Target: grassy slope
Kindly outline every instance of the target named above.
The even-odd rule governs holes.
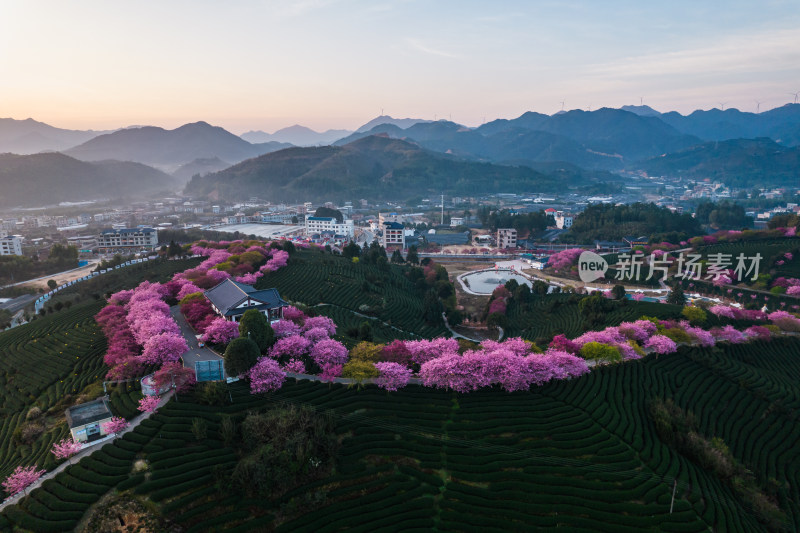
[[[121,485],[160,503],[162,511],[190,531],[249,531],[277,527],[278,531],[411,529],[430,530],[487,531],[563,527],[586,531],[639,531],[649,529],[672,531],[758,531],[763,529],[740,498],[722,482],[661,442],[647,413],[650,400],[670,397],[680,406],[695,413],[704,436],[723,438],[735,456],[763,478],[775,478],[778,498],[796,528],[798,523],[798,479],[800,426],[792,422],[800,402],[800,388],[784,375],[800,371],[796,357],[800,339],[785,339],[766,345],[729,346],[722,349],[682,349],[679,353],[601,369],[574,381],[551,384],[523,394],[486,391],[465,395],[412,387],[390,395],[371,386],[361,389],[291,381],[273,395],[251,397],[243,384],[231,385],[233,404],[219,407],[199,406],[184,398],[170,404],[112,449],[102,452],[97,461],[73,468],[59,483],[5,513],[5,518],[47,530],[59,516],[38,505],[59,494],[60,501],[86,500],[71,504],[76,516],[98,497],[74,495],[81,483],[104,482],[103,488],[119,482],[110,474],[126,471],[108,456],[145,454],[154,472],[148,483],[133,478]],[[306,404],[334,412],[343,442],[335,475],[297,489],[277,501],[244,498],[215,489],[211,470],[215,464],[230,465],[234,459],[219,439],[218,425],[221,415],[244,416],[248,410],[269,408],[283,403]],[[191,420],[197,416],[208,420],[208,438],[198,443],[191,433]],[[679,482],[674,512],[669,513],[673,479]]]

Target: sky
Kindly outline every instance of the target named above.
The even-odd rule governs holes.
[[[382,113],[400,118],[448,119],[470,126],[531,111],[551,114],[563,109],[593,109],[643,103],[661,111],[677,110],[682,113],[723,106],[748,111],[764,111],[793,101],[800,88],[800,0],[649,1],[587,0],[583,1],[299,0],[280,2],[268,0],[143,0],[127,1],[0,0],[0,117],[31,118],[69,129],[108,129],[134,125],[153,125],[170,128],[201,119],[239,134],[249,130],[272,131],[298,123],[320,131],[330,128],[354,129]]]

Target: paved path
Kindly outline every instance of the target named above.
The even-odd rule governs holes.
[[[222,357],[207,347],[200,347],[196,334],[180,311],[179,306],[175,305],[170,308],[171,315],[178,325],[189,347],[188,351],[181,355],[185,367],[195,370],[195,363],[201,361],[215,361],[222,360]]]
[[[30,294],[19,296],[1,304],[0,305],[0,309],[4,309],[10,311],[11,313],[15,313],[24,309],[28,305],[33,303],[39,298],[40,294]]]
[[[6,507],[17,503],[27,495],[31,491],[41,486],[44,481],[51,479],[71,465],[78,462],[84,457],[88,456],[102,448],[101,444],[112,442],[130,431],[134,430],[142,421],[150,417],[154,413],[144,413],[134,419],[126,429],[119,433],[93,442],[86,446],[77,454],[62,463],[55,469],[42,475],[39,479],[28,487],[22,492],[8,498],[0,504],[0,512]],[[170,400],[175,392],[171,390],[161,397],[159,407],[163,406]]]

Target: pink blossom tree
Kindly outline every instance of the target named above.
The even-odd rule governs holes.
[[[553,338],[548,346],[548,350],[559,351],[575,354],[579,351],[581,346],[569,339],[564,334],[560,334],[553,337]]]
[[[347,362],[349,351],[341,342],[331,339],[324,339],[315,344],[311,349],[310,354],[311,358],[319,367],[324,369],[326,366],[343,365]]]
[[[649,349],[658,354],[665,354],[677,352],[677,344],[671,339],[663,335],[654,335],[644,343],[644,348]]]
[[[141,358],[146,362],[150,364],[160,364],[177,361],[184,352],[188,351],[188,346],[185,339],[182,335],[171,333],[162,333],[149,338],[145,343]]]
[[[304,313],[295,307],[291,306],[288,306],[283,308],[283,315],[284,319],[289,320],[297,324],[303,324],[307,317]]]
[[[25,467],[19,466],[2,482],[3,489],[11,496],[23,491],[29,486],[39,479],[46,471],[42,469],[38,469],[34,466]]]
[[[310,342],[315,343],[320,341],[324,339],[328,339],[329,335],[328,330],[322,327],[314,327],[305,331],[304,335]]]
[[[336,326],[333,320],[328,317],[322,316],[306,318],[303,327],[304,332],[316,328],[321,328],[327,332],[327,336],[331,337],[336,334]]]
[[[65,438],[60,441],[53,444],[51,451],[57,459],[66,459],[78,453],[82,447],[81,443],[77,442],[72,438]]]
[[[145,396],[139,400],[137,409],[143,413],[148,412],[155,412],[158,407],[161,399],[157,396]]]
[[[389,391],[395,391],[406,386],[411,376],[411,370],[400,364],[392,362],[379,362],[373,364],[380,374],[375,382],[378,386]]]
[[[269,351],[269,356],[274,359],[278,359],[282,358],[287,359],[299,358],[308,353],[311,344],[309,340],[299,335],[294,335],[278,339]]]
[[[283,369],[287,372],[305,374],[306,372],[306,368],[305,364],[302,360],[298,359],[292,359],[284,365]]]
[[[178,362],[169,362],[162,365],[160,369],[155,372],[153,376],[153,383],[156,389],[160,391],[168,387],[173,387],[179,392],[183,392],[187,390],[196,383],[195,372],[191,369],[185,367]]]
[[[713,328],[711,331],[717,341],[724,342],[729,342],[733,344],[739,344],[745,342],[745,337],[743,333],[737,330],[732,326],[729,325],[722,328]]]
[[[411,353],[406,346],[404,341],[396,339],[382,348],[380,357],[381,361],[398,363],[406,367],[411,361]]]
[[[324,381],[332,382],[334,378],[341,376],[343,369],[343,365],[339,364],[327,364],[322,367],[322,372],[319,377]]]
[[[405,341],[405,346],[411,354],[411,361],[420,365],[432,359],[448,354],[457,354],[459,347],[456,339],[440,337],[432,340]]]
[[[119,417],[112,417],[111,420],[101,425],[102,430],[107,434],[116,434],[126,429],[129,425],[128,421],[123,418]]]
[[[247,373],[250,384],[251,393],[254,394],[273,391],[279,389],[282,385],[286,376],[286,372],[281,369],[279,364],[276,360],[269,357],[261,357],[258,361]]]
[[[235,322],[226,320],[221,317],[216,317],[207,327],[201,338],[202,342],[211,342],[217,344],[227,344],[232,340],[239,337],[239,325]]]
[[[290,337],[288,336],[299,335],[301,331],[301,327],[294,322],[286,319],[282,319],[272,324],[272,328],[277,338]]]

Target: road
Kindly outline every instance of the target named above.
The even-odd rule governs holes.
[[[186,340],[189,350],[181,355],[185,367],[195,370],[195,363],[201,361],[217,361],[222,360],[222,357],[206,347],[200,347],[193,329],[191,328],[177,305],[170,308],[170,311],[172,316],[178,324],[182,334]]]
[[[71,274],[73,274],[61,282],[76,279],[85,275],[84,270],[88,273],[95,268],[99,260],[91,259],[87,265],[82,266],[72,269],[32,279],[22,281],[0,287],[0,289],[5,288],[24,285],[43,281],[46,282],[47,280],[60,278]],[[82,271],[79,274],[78,271]]]
[[[38,294],[26,294],[28,295],[23,295],[10,300],[7,302],[0,304],[0,309],[8,310],[13,314],[15,314],[23,309],[28,305],[32,304],[40,295]]]

